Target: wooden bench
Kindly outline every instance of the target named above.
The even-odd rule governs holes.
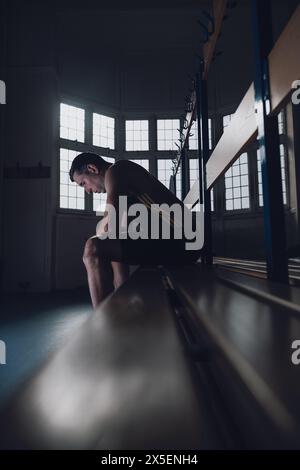
[[[55,354],[22,386],[1,415],[2,431],[1,448],[24,449],[208,449],[224,447],[209,411],[206,394],[196,392],[194,372],[178,331],[178,327],[161,273],[157,268],[139,270],[88,319],[62,349]]]
[[[214,259],[214,265],[219,267],[223,269],[227,269],[231,271],[243,274],[254,277],[258,277],[262,279],[267,279],[267,271],[266,262],[253,260],[216,257]],[[300,263],[298,259],[289,259],[288,267],[289,275],[289,280],[290,284],[300,286]]]
[[[1,448],[50,449],[258,449],[299,448],[300,408],[298,399],[300,391],[299,370],[291,361],[291,342],[300,337],[300,291],[295,288],[199,265],[177,268],[139,268],[125,285],[107,299],[60,351],[53,355],[22,387],[11,400],[9,406],[0,414],[3,432]]]
[[[293,340],[300,338],[300,292],[297,288],[271,282],[211,268],[206,268],[202,265],[168,269],[169,282],[185,307],[186,322],[192,332],[199,331],[204,334],[210,351],[206,369],[211,378],[211,388],[214,383],[219,392],[223,407],[228,409],[227,427],[237,428],[240,440],[239,445],[243,448],[299,448],[300,418],[299,396],[300,392],[299,368],[292,364],[291,357],[293,351],[291,347]]]

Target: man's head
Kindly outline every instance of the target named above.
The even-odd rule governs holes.
[[[105,175],[106,171],[110,164],[105,161],[102,157],[97,154],[93,153],[86,152],[80,154],[76,156],[72,163],[69,173],[71,181],[75,181],[78,185],[83,187],[87,193],[96,192],[106,192],[104,183],[105,179]]]

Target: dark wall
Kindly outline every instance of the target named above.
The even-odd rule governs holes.
[[[126,7],[100,9],[95,2],[24,2],[12,0],[1,4],[7,4],[6,16],[1,16],[0,33],[5,40],[5,28],[7,32],[7,41],[1,42],[0,64],[6,68],[7,96],[5,132],[2,124],[0,148],[5,165],[5,178],[0,183],[4,188],[1,217],[3,224],[1,247],[5,288],[15,290],[27,284],[33,290],[48,290],[52,288],[73,287],[85,282],[82,264],[82,245],[93,229],[94,222],[77,215],[63,216],[57,212],[59,145],[59,103],[67,97],[97,106],[100,111],[139,117],[144,114],[178,117],[184,111],[184,98],[188,93],[190,82],[188,75],[195,72],[195,53],[200,51],[201,29],[197,23],[206,2],[185,2],[168,9],[158,5],[155,9],[148,3],[147,9]],[[252,48],[250,0],[243,0],[232,10],[224,24],[217,51],[223,51],[213,63],[209,79],[209,112],[215,116],[235,110],[253,78],[253,52]],[[215,245],[219,254],[234,256],[261,257],[263,242],[261,215],[241,216],[219,217],[215,224]],[[274,23],[278,34],[296,2],[279,2],[274,1],[275,6]],[[77,226],[78,243],[70,250],[70,238]]]
[[[213,64],[210,77],[210,97],[214,102],[213,108],[217,115],[221,112],[228,114],[234,112],[254,78],[254,72],[253,35],[250,2],[238,2],[239,6],[231,12],[230,17],[223,23],[222,34],[218,43],[218,49],[222,53]],[[252,194],[252,204],[255,208],[249,213],[233,213],[229,214],[224,211],[224,203],[219,201],[222,209],[213,216],[213,226],[214,252],[219,256],[259,259],[264,259],[265,252],[263,213],[262,209],[257,210],[257,202]],[[296,200],[299,192],[298,182],[294,176],[295,170],[295,165],[300,158],[298,147],[299,136],[288,129],[287,144],[287,171],[291,173],[292,178],[288,178],[288,204],[285,211],[286,221],[287,247],[291,247],[299,243],[298,204]],[[293,0],[286,2],[274,0],[272,4],[274,41],[276,41],[300,1]],[[224,199],[224,190],[219,184],[218,197]],[[216,138],[217,142],[221,134],[217,133]],[[255,158],[255,154],[249,158]],[[255,189],[257,183],[254,181]],[[290,121],[289,126],[293,127]]]
[[[2,277],[3,275],[3,195],[3,171],[4,149],[5,123],[6,104],[0,104],[0,290],[3,283]],[[6,74],[6,16],[5,5],[2,0],[0,2],[0,78],[5,84],[7,79]]]

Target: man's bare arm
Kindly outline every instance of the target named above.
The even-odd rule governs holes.
[[[113,227],[113,221],[110,220],[111,217],[116,217],[116,224],[120,220],[122,220],[123,214],[120,214],[119,201],[119,197],[122,195],[128,195],[128,188],[126,187],[126,183],[129,178],[117,165],[113,165],[106,171],[105,182],[105,186],[107,194],[106,208],[105,209],[104,216],[101,222],[101,229],[107,232],[109,227]],[[112,213],[111,208],[115,209]]]

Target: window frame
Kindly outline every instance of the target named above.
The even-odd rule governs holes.
[[[290,181],[289,177],[288,154],[288,148],[287,125],[286,108],[282,108],[277,114],[277,118],[282,112],[283,121],[282,119],[283,132],[279,134],[279,145],[284,147],[284,158],[285,172],[286,194],[286,203],[284,203],[284,208],[285,212],[290,211]],[[258,159],[257,157],[259,149],[259,144],[256,139],[254,146],[256,157],[256,182],[255,193],[256,195],[255,200],[256,210],[262,214],[264,207],[263,203],[260,207],[259,200],[259,187],[258,172]],[[279,132],[279,124],[278,126],[278,134]]]

